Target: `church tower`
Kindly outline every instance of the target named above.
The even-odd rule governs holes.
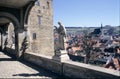
[[[101,22],[101,36],[104,36],[103,26]]]

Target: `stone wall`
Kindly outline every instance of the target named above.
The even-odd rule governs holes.
[[[54,60],[50,57],[46,56],[38,55],[34,53],[25,53],[24,58],[25,60],[37,65],[53,72],[61,75],[64,76],[71,78],[82,78],[93,79],[97,79],[95,78],[100,79],[119,79],[120,75],[120,71],[113,70],[100,67],[87,64],[75,62],[73,61],[69,61],[59,62]]]
[[[62,68],[61,70],[62,66],[62,63],[58,62],[56,62],[56,61],[52,59],[52,57],[41,55],[34,53],[32,53],[28,52],[30,53],[25,53],[24,57],[24,61],[25,60],[31,63],[44,68],[53,72],[61,75],[62,73]]]
[[[27,36],[28,38],[29,45],[28,52],[31,52],[41,54],[48,56],[51,56],[51,58],[54,54],[54,47],[53,30],[53,14],[52,1],[54,0],[38,0],[33,7],[30,12],[29,15],[28,21],[28,25],[27,25],[24,26],[26,27],[28,26],[27,31],[28,32],[24,31],[23,33],[21,29],[16,27],[17,26],[23,27],[22,20],[19,25],[19,23],[16,19],[15,17],[8,13],[3,13],[2,11],[1,15],[2,13],[1,17],[2,16],[4,15],[2,14],[7,14],[3,16],[9,17],[8,19],[12,19],[10,20],[13,21],[15,20],[15,23],[11,23],[8,28],[8,35],[4,36],[3,34],[2,38],[3,36],[3,41],[1,46],[3,50],[5,46],[4,44],[6,40],[6,38],[8,38],[8,42],[7,46],[9,49],[4,49],[7,50],[8,50],[11,48],[11,50],[14,48],[18,55],[18,57],[20,57],[19,55],[21,51],[23,39]],[[13,44],[13,41],[12,36],[15,36],[15,44]],[[23,13],[22,15],[22,8],[21,11],[21,17],[18,18],[24,19],[22,17]],[[8,52],[12,53],[13,52],[11,51]],[[24,9],[26,7],[25,5]],[[24,14],[24,11],[23,12]],[[17,18],[17,15],[16,16]],[[19,32],[21,33],[18,33]]]
[[[114,79],[112,78],[117,79],[118,79],[119,76],[120,78],[120,71],[117,71],[105,68],[91,65],[90,64],[86,64],[77,62],[69,61],[71,62],[65,62],[63,68],[63,72],[65,76],[69,76],[71,78],[82,78],[93,79],[97,79],[95,78],[100,79]]]
[[[32,9],[29,16],[28,27],[28,33],[27,33],[29,40],[30,44],[29,48],[29,52],[32,52],[41,54],[49,56],[53,56],[54,54],[54,47],[53,32],[53,17],[52,4],[52,0],[38,0],[35,4],[35,5]],[[33,38],[34,36],[34,34],[36,38],[35,39]]]

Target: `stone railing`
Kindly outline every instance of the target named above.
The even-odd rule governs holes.
[[[71,78],[87,78],[92,79],[90,78],[105,79],[119,79],[120,75],[120,71],[114,70],[109,69],[96,66],[95,66],[88,64],[81,63],[72,61],[71,60],[62,62],[59,62],[52,59],[52,57],[49,57],[37,54],[29,53],[25,53],[24,58],[27,61],[39,66],[51,71],[60,75],[63,76]]]

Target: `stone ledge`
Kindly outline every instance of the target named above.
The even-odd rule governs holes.
[[[30,54],[35,56],[39,56],[43,58],[52,59],[52,58],[53,57],[44,55],[37,53],[28,52],[25,54]]]
[[[102,67],[92,65],[88,64],[81,63],[79,62],[71,61],[67,61],[64,63],[70,65],[74,67],[75,66],[79,68],[80,67],[86,68],[89,69],[96,71],[101,72],[108,74],[115,75],[116,76],[120,76],[120,71],[116,70],[109,69]]]
[[[25,60],[36,65],[44,68],[50,71],[61,75],[62,73],[62,68],[61,70],[62,65],[63,64],[52,59],[53,58],[48,56],[42,55],[41,55],[34,53],[25,53],[24,56],[24,60]]]
[[[119,71],[108,69],[101,67],[95,66],[88,64],[81,63],[77,62],[70,61],[66,61],[65,63],[64,61],[63,68],[63,74],[66,76],[73,78],[80,78],[95,79],[119,79],[120,75],[120,71]]]
[[[120,75],[120,71],[112,70],[101,67],[95,66],[88,64],[81,63],[72,61],[68,60],[70,61],[59,62],[54,60],[50,57],[42,55],[40,55],[32,53],[25,53],[24,59],[39,66],[51,71],[60,75],[61,75],[72,78],[85,78],[92,79],[90,78],[94,79],[92,78],[96,79],[94,78],[101,79],[119,79]]]

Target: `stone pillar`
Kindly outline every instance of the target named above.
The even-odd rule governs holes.
[[[17,30],[15,30],[15,46],[16,54],[16,58],[19,58],[20,56],[20,55],[19,52],[20,54],[19,49],[19,38]]]
[[[1,44],[2,42],[1,47],[3,51],[5,47],[5,43],[6,37],[2,32],[1,37]]]
[[[21,57],[22,53],[20,52],[22,41],[24,36],[20,35],[23,33],[19,33],[19,29],[15,29],[15,49],[16,53],[15,51],[16,55],[16,58],[19,59]]]

